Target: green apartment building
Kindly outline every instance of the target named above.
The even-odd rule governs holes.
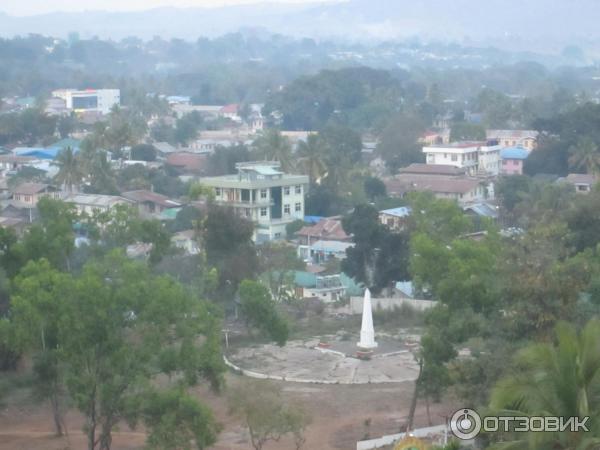
[[[254,241],[258,243],[286,238],[286,225],[298,219],[303,219],[305,210],[305,192],[309,182],[308,176],[303,175],[287,174],[281,171],[279,162],[263,162],[240,163],[236,165],[237,174],[214,177],[203,178],[200,183],[214,189],[215,202],[219,205],[232,207],[242,216],[255,223]]]

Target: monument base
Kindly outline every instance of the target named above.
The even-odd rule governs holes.
[[[357,346],[360,349],[369,350],[377,348],[378,346],[377,342],[367,343],[359,342],[358,341]]]
[[[373,355],[374,352],[371,350],[358,350],[356,353],[356,357],[361,360],[370,360]]]

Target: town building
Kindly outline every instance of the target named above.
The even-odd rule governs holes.
[[[35,207],[40,199],[44,197],[48,197],[54,199],[61,199],[61,191],[56,187],[51,185],[40,183],[23,183],[12,189],[12,200],[18,202],[23,205],[26,205],[30,207]]]
[[[351,242],[345,242],[333,240],[317,240],[310,243],[310,245],[299,245],[297,249],[299,257],[305,262],[317,265],[320,264],[324,264],[328,261],[334,258],[340,261],[346,258],[346,250],[349,248],[354,246],[355,244]]]
[[[325,241],[351,242],[351,237],[344,231],[341,220],[341,216],[333,216],[335,217],[320,218],[317,222],[312,225],[307,225],[301,228],[296,234],[298,241],[301,246],[309,246],[313,243],[320,240]]]
[[[493,140],[497,141],[502,147],[521,147],[530,151],[536,149],[538,140],[539,132],[535,130],[486,130],[486,137],[488,141]]]
[[[193,230],[186,230],[175,233],[171,239],[174,246],[182,250],[185,255],[198,255],[200,252],[200,247],[196,238],[196,232]]]
[[[181,174],[189,174],[198,175],[204,172],[208,163],[208,158],[207,154],[184,152],[175,152],[167,155],[165,164],[177,170]]]
[[[96,112],[104,115],[108,114],[115,105],[120,105],[120,89],[88,89],[84,90],[66,89],[52,91],[52,97],[64,99],[67,110],[78,112]]]
[[[502,149],[500,153],[501,161],[501,174],[506,175],[522,175],[525,161],[529,155],[529,151],[522,147],[508,147]]]
[[[133,205],[132,201],[119,196],[108,195],[73,193],[68,195],[63,199],[66,202],[74,205],[78,213],[93,214],[99,212],[106,212],[118,205]]]
[[[303,175],[287,174],[281,171],[279,162],[265,162],[256,162],[238,163],[235,168],[239,171],[235,175],[201,178],[201,183],[214,189],[215,202],[219,205],[233,207],[238,214],[256,223],[254,238],[256,242],[263,242],[286,237],[286,226],[296,220],[300,220],[304,217],[305,201],[305,191],[309,181],[308,176]]]
[[[598,176],[591,174],[569,174],[568,176],[559,180],[573,185],[577,193],[587,194],[587,193],[591,192],[593,188],[600,180]]]
[[[450,165],[465,169],[468,174],[473,175],[480,173],[484,173],[492,175],[498,175],[500,171],[500,151],[502,147],[495,141],[465,141],[446,144],[427,146],[423,147],[423,153],[426,155],[426,164],[445,165]]]
[[[122,192],[122,197],[131,201],[138,207],[139,212],[142,217],[160,217],[163,212],[172,209],[178,209],[182,207],[181,203],[170,199],[166,196],[147,190],[135,190],[137,191]]]
[[[399,207],[397,208],[387,209],[379,212],[379,217],[380,223],[386,226],[392,231],[398,232],[403,230],[406,226],[408,218],[410,217],[411,211],[411,207]]]
[[[418,143],[425,145],[439,145],[446,144],[446,145],[450,143],[450,129],[446,129],[439,131],[427,131],[420,136]]]
[[[29,166],[38,160],[35,157],[29,156],[14,155],[10,154],[0,155],[0,171],[5,175],[10,173],[14,173],[26,166]]]
[[[463,205],[471,203],[484,201],[494,197],[493,185],[487,178],[479,178],[462,175],[458,176],[440,175],[432,175],[405,173],[399,173],[397,175],[383,179],[389,196],[402,198],[407,194],[411,192],[430,192],[434,194],[436,198],[454,200]]]

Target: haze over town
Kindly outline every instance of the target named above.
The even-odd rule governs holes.
[[[600,450],[600,29],[598,0],[345,0],[333,1],[180,0],[0,1],[0,450],[371,450]],[[520,426],[490,429],[489,425],[516,421]]]

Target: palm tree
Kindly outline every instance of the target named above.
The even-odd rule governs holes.
[[[287,170],[291,169],[291,158],[292,148],[288,139],[282,135],[280,131],[276,129],[269,129],[264,132],[254,141],[253,146],[257,155],[264,160],[279,161],[283,170]]]
[[[577,170],[584,170],[588,173],[593,174],[600,174],[600,153],[598,147],[592,139],[588,137],[584,137],[579,140],[577,144],[569,149],[570,156],[568,161],[571,168]]]
[[[60,185],[65,186],[68,192],[72,192],[74,186],[78,186],[81,182],[84,176],[81,164],[75,153],[71,147],[67,147],[58,153],[54,164],[59,167],[58,173],[56,174],[55,179]]]
[[[318,135],[314,134],[310,134],[306,141],[299,141],[298,148],[299,164],[305,174],[309,175],[310,183],[313,184],[318,184],[322,176],[328,171],[324,159],[325,149]]]
[[[544,343],[532,344],[518,353],[516,359],[518,373],[500,381],[493,390],[491,400],[491,410],[503,416],[545,416],[590,418],[586,425],[590,432],[535,432],[524,434],[514,433],[521,439],[494,445],[492,449],[547,450],[588,450],[600,448],[600,320],[591,320],[579,335],[574,325],[560,322],[556,328],[556,344]]]

